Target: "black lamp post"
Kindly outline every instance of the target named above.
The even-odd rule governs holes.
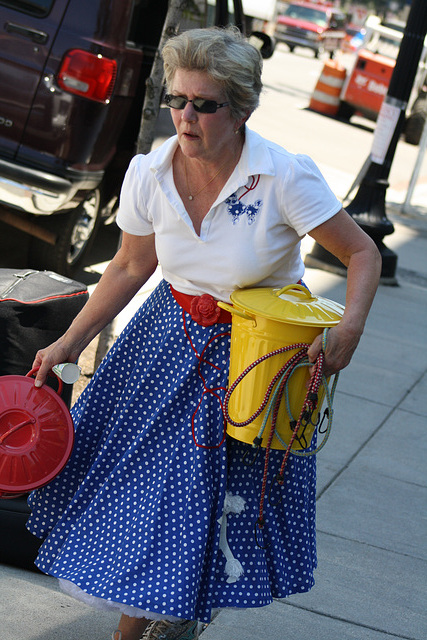
[[[228,0],[217,0],[216,4],[215,15],[215,26],[225,27],[229,25],[229,21]],[[234,23],[239,29],[243,33],[245,33],[245,21],[242,3],[242,0],[233,0],[234,16]]]
[[[364,231],[375,241],[382,255],[382,266],[381,281],[385,284],[396,284],[395,275],[397,263],[397,255],[383,244],[383,237],[394,232],[394,226],[387,217],[385,203],[387,189],[389,185],[388,178],[399,138],[405,124],[405,113],[417,71],[427,30],[427,0],[413,0],[389,87],[378,118],[369,165],[361,181],[358,191],[353,200],[346,208],[348,212]],[[343,265],[331,254],[316,243],[311,253],[306,256],[306,265],[328,270],[343,269]],[[381,145],[384,149],[384,142],[386,146],[382,154]]]

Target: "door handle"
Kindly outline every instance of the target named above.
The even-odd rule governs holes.
[[[7,22],[5,26],[5,30],[9,33],[16,33],[30,39],[35,43],[40,44],[45,44],[48,40],[48,34],[44,32],[17,24],[11,22]]]

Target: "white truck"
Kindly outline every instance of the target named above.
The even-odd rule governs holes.
[[[246,27],[246,32],[250,33],[253,31],[265,31],[268,33],[277,16],[278,4],[277,0],[242,0],[243,10],[247,20]]]

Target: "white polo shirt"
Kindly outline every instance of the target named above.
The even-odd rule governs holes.
[[[300,253],[300,241],[303,236],[336,214],[343,207],[330,189],[314,162],[308,156],[292,154],[247,128],[245,142],[239,163],[203,220],[200,235],[195,232],[193,225],[174,184],[172,168],[172,159],[178,144],[176,135],[169,139],[162,146],[146,155],[137,155],[132,159],[122,187],[117,223],[122,230],[133,235],[149,235],[154,233],[157,255],[165,279],[177,290],[192,295],[207,293],[220,300],[229,301],[230,294],[237,288],[260,287],[281,287],[300,280],[304,272],[304,265]]]

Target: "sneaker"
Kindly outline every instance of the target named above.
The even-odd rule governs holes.
[[[198,637],[198,622],[185,620],[178,622],[171,622],[163,620],[159,621],[152,621],[145,630],[140,640],[196,640]]]

